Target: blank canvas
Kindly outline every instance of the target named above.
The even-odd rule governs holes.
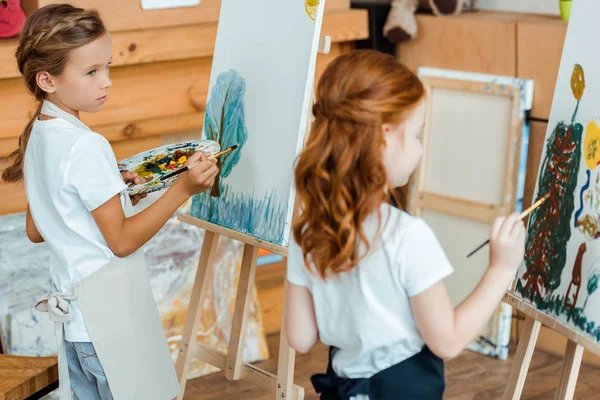
[[[428,141],[426,173],[424,184],[424,191],[445,196],[496,205],[503,203],[504,181],[505,172],[504,167],[509,143],[512,102],[511,97],[473,92],[452,90],[444,88],[433,88],[431,95],[431,114],[429,129],[429,135],[433,140]],[[482,149],[478,151],[469,152],[467,160],[461,156],[467,149]],[[456,172],[449,175],[448,171]]]

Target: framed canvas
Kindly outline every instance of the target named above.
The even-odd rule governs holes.
[[[456,271],[445,280],[453,305],[458,305],[476,286],[489,264],[489,251],[481,251],[471,258],[466,258],[467,254],[489,236],[490,225],[496,217],[521,210],[523,196],[528,138],[527,110],[531,109],[533,98],[533,81],[513,78],[428,68],[423,68],[418,71],[428,93],[427,118],[423,140],[424,154],[409,191],[409,211],[425,220],[434,230]],[[507,359],[512,310],[507,304],[500,303],[491,320],[469,349],[502,359]]]

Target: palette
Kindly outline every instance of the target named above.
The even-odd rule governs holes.
[[[209,140],[197,140],[163,146],[136,154],[119,162],[118,166],[121,172],[127,171],[135,173],[149,181],[143,184],[131,184],[128,188],[129,195],[141,194],[145,194],[162,190],[170,186],[177,178],[176,176],[165,180],[160,180],[160,177],[180,168],[184,167],[188,157],[198,151],[202,151],[206,153],[213,154],[221,150],[219,143]]]

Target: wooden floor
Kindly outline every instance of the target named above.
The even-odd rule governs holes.
[[[501,399],[510,369],[511,360],[500,361],[465,350],[460,356],[446,364],[446,377],[447,389],[444,399],[474,400]],[[189,381],[184,400],[243,400],[248,399],[273,400],[273,398],[253,385],[245,382],[229,382],[221,372]],[[532,361],[522,398],[540,400],[553,399],[560,373],[561,357],[537,351]],[[327,363],[327,348],[320,344],[306,355],[296,355],[296,382],[305,388],[305,399],[311,400],[319,399],[309,382],[311,374],[324,371]],[[600,399],[600,368],[587,365],[583,365],[581,369],[574,399]],[[268,335],[269,348],[274,357],[256,365],[271,372],[276,371],[276,360],[279,338],[277,334]]]

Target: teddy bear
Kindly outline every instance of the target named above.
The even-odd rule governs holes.
[[[398,43],[409,40],[415,37],[417,33],[417,27],[416,20],[414,15],[417,10],[430,11],[437,15],[453,15],[458,14],[464,11],[469,11],[475,9],[476,0],[392,0],[390,10],[383,28],[383,33],[386,38],[392,42]]]

